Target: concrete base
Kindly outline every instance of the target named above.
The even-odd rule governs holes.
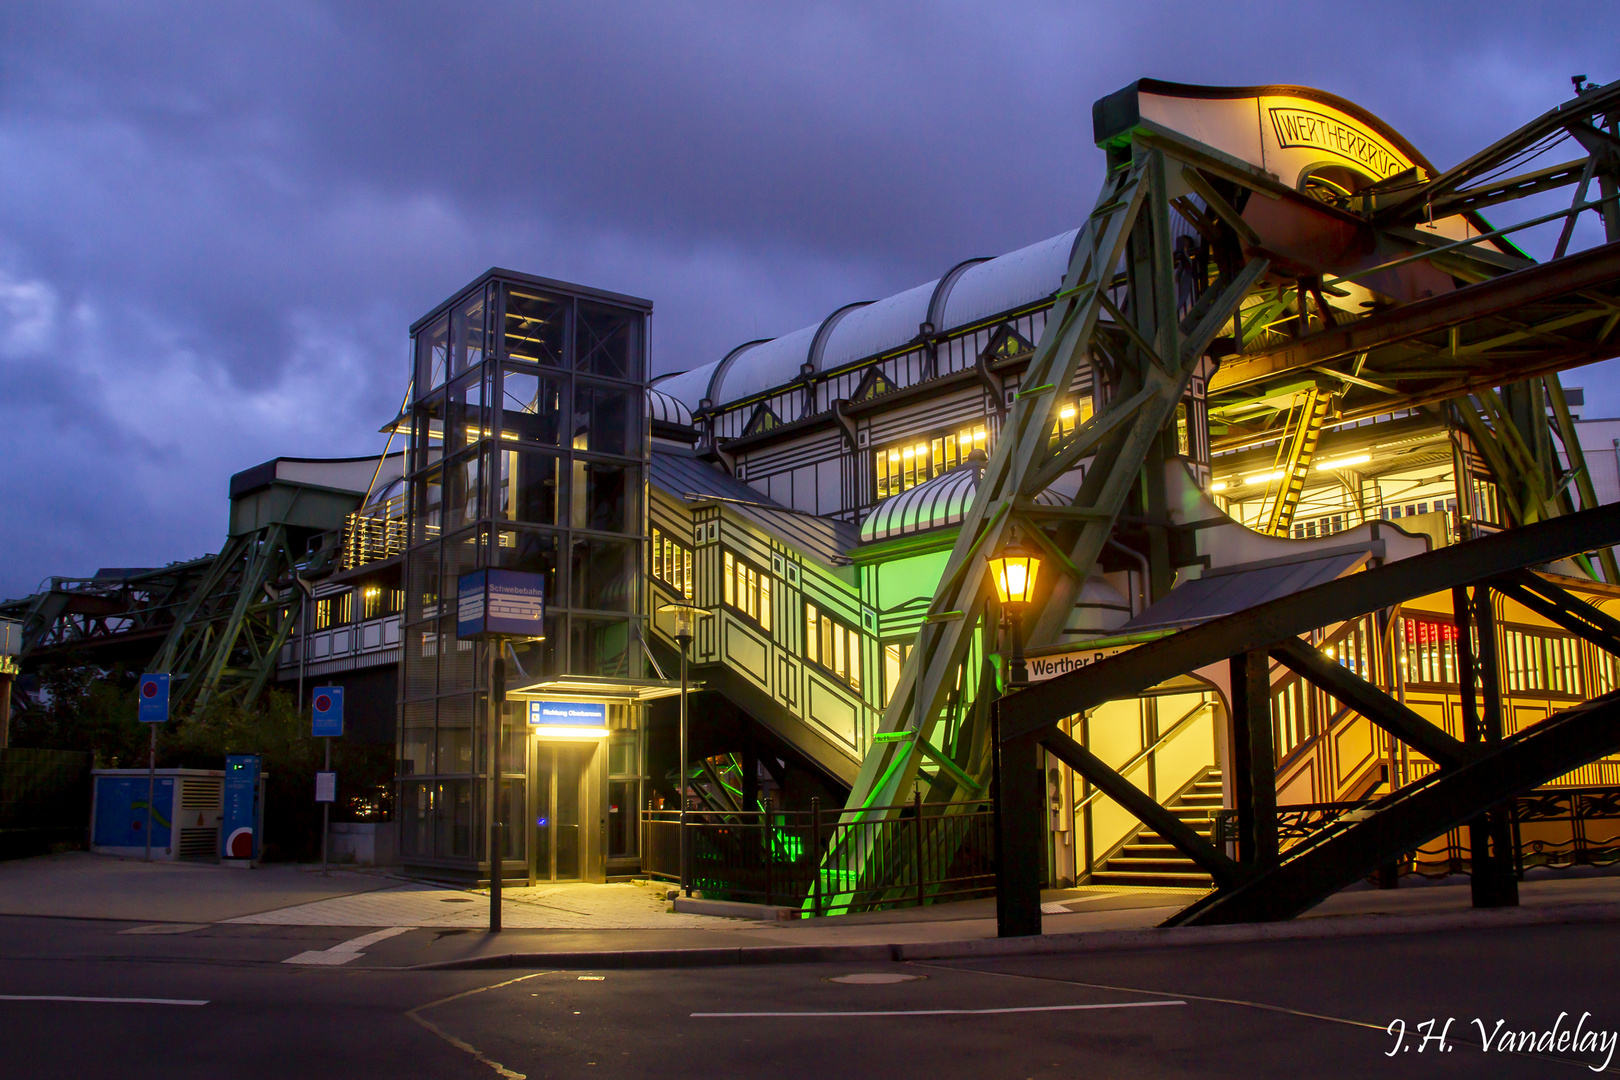
[[[733,902],[683,897],[678,897],[673,901],[675,913],[697,914],[720,917],[769,921],[786,921],[798,919],[799,915],[798,909],[737,902]]]
[[[328,844],[328,858],[331,863],[367,866],[388,866],[396,864],[395,825],[391,822],[377,823],[331,823]]]

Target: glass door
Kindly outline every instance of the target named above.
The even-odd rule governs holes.
[[[582,827],[582,784],[594,745],[538,742],[530,759],[534,762],[531,789],[534,793],[532,821],[536,822],[530,847],[530,878],[536,881],[576,881],[581,877]]]

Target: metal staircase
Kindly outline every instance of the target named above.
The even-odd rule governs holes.
[[[1279,447],[1278,469],[1280,484],[1263,531],[1274,536],[1287,536],[1309,476],[1324,423],[1332,412],[1333,397],[1320,386],[1312,386],[1303,393],[1298,409],[1298,421],[1292,425],[1292,434]]]
[[[1214,884],[1211,876],[1169,842],[1144,826],[1104,863],[1104,868],[1091,874],[1088,884],[1096,886],[1140,887],[1207,888]],[[1184,790],[1165,804],[1166,810],[1202,838],[1212,842],[1213,812],[1222,807],[1222,783],[1219,769],[1210,766]]]

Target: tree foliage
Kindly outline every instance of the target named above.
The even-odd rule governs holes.
[[[272,690],[251,707],[215,702],[194,716],[170,721],[158,729],[156,762],[159,768],[223,769],[226,754],[259,753],[266,780],[264,858],[303,861],[319,858],[321,807],[314,800],[315,773],[323,767],[325,747],[311,733],[310,719],[287,694]],[[41,705],[13,717],[12,744],[16,746],[92,752],[97,768],[143,768],[147,763],[150,729],[137,720],[136,673],[87,667],[56,667],[40,671]],[[333,821],[387,820],[392,805],[393,747],[360,744],[341,739],[333,742],[332,765],[339,777],[338,798],[332,809]]]

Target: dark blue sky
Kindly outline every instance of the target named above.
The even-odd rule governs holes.
[[[224,533],[228,475],[270,457],[373,453],[405,387],[406,327],[417,315],[492,264],[653,298],[656,370],[704,364],[741,340],[795,330],[847,300],[874,298],[930,279],[962,257],[999,253],[1078,225],[1092,204],[1101,156],[1089,143],[1091,101],[1139,76],[1209,84],[1304,83],[1342,94],[1384,117],[1444,167],[1567,97],[1571,73],[1620,79],[1620,8],[1606,3],[1192,4],[624,4],[190,3],[9,0],[0,7],[0,597],[27,594],[48,574],[83,575],[107,565],[154,565],[218,549]],[[1587,415],[1620,414],[1620,397],[1591,371],[1567,379],[1589,387]]]

